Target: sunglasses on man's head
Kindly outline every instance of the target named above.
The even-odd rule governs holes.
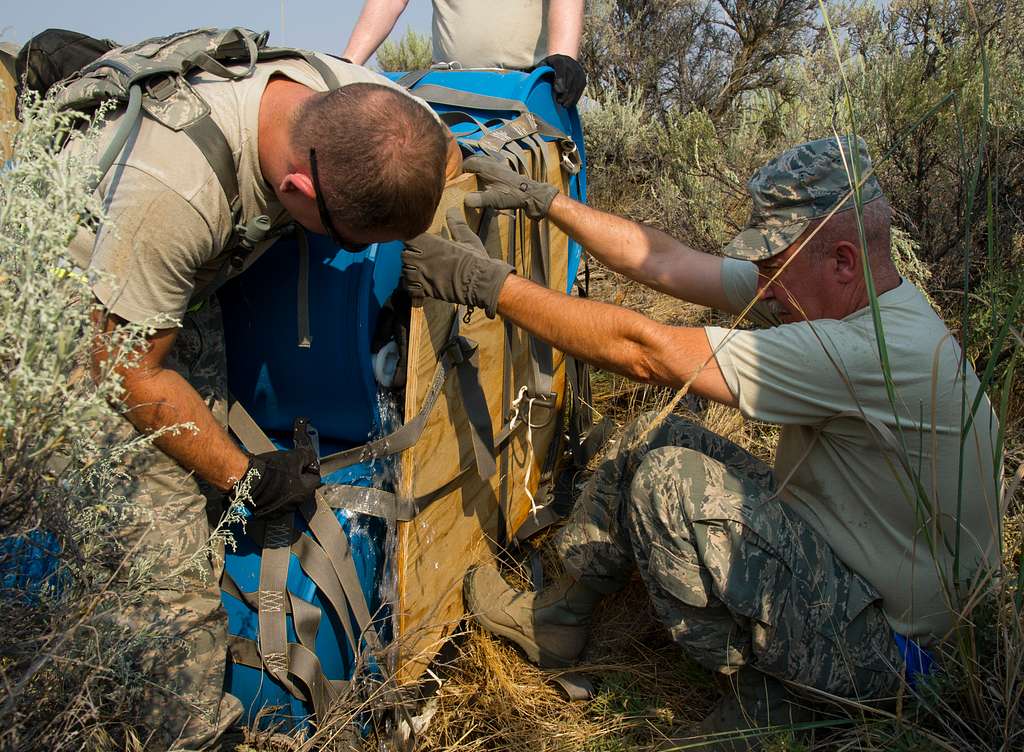
[[[311,177],[316,196],[316,201],[321,222],[333,242],[348,252],[358,253],[366,249],[371,244],[367,243],[357,243],[346,239],[337,229],[334,224],[324,200],[318,173],[315,148],[311,148],[309,153]]]

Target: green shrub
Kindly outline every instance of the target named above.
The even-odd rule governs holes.
[[[405,35],[397,43],[388,39],[381,44],[376,53],[377,65],[381,71],[410,71],[429,68],[432,58],[432,47],[431,38],[427,35],[417,32],[411,28],[407,28]]]
[[[125,495],[131,481],[124,472],[125,463],[153,440],[110,441],[107,430],[116,420],[121,387],[114,368],[131,365],[147,331],[143,327],[126,326],[105,341],[93,339],[94,300],[86,275],[71,264],[65,248],[79,228],[100,220],[103,212],[89,187],[95,172],[95,127],[75,132],[70,116],[56,113],[50,103],[26,100],[23,122],[15,126],[12,161],[0,174],[0,560],[0,748],[24,750],[95,750],[120,748],[148,734],[139,724],[142,690],[148,680],[138,661],[143,652],[160,646],[161,631],[133,632],[117,625],[113,616],[139,602],[149,587],[146,562],[119,547],[117,532],[120,521],[133,510]],[[35,547],[53,572],[45,581],[14,577]],[[90,355],[94,347],[109,347],[114,354],[102,371],[90,377]],[[82,142],[75,156],[60,155],[59,147],[68,137]]]

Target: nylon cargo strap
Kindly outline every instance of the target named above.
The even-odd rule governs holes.
[[[419,412],[413,419],[383,438],[320,459],[320,473],[325,476],[350,465],[402,452],[415,444],[422,434],[429,417],[453,371],[458,375],[459,389],[470,424],[476,462],[474,467],[482,479],[487,479],[496,473],[495,456],[514,431],[507,428],[500,432],[497,442],[492,433],[489,410],[479,380],[478,350],[474,342],[457,334],[459,324],[465,312],[463,306],[455,310],[449,341],[441,350],[433,378]],[[353,487],[354,491],[341,491],[349,487],[331,484],[318,489],[317,494],[329,507],[350,509],[394,520],[409,520],[433,501],[457,487],[471,468],[467,468],[442,487],[426,495],[410,500],[397,500],[394,495],[379,489]],[[248,451],[255,454],[274,451],[277,447],[238,401],[233,401],[228,411],[228,426]]]
[[[350,682],[342,680],[328,680],[324,676],[320,662],[315,653],[301,644],[289,643],[287,647],[287,656],[290,674],[303,684],[302,692],[295,696],[311,703],[318,719],[324,718],[331,705],[350,686]],[[231,659],[234,663],[262,671],[264,665],[260,655],[259,645],[255,641],[229,634],[228,648]]]
[[[362,462],[399,453],[413,446],[421,436],[428,418],[452,372],[456,371],[465,409],[470,424],[477,470],[483,480],[495,475],[494,442],[484,393],[479,385],[479,355],[476,343],[458,334],[458,324],[465,312],[460,306],[455,315],[450,338],[442,349],[433,378],[420,410],[414,418],[389,435],[363,445],[321,458],[321,473],[326,476],[340,469]]]
[[[258,593],[244,593],[228,574],[224,575],[221,589],[257,610],[260,643],[245,647],[250,641],[237,638],[235,647],[255,653],[259,660],[254,661],[232,649],[233,659],[246,665],[264,668],[295,697],[311,702],[320,719],[328,701],[349,683],[328,680],[315,653],[315,642],[322,616],[319,608],[287,591],[287,578],[292,553],[334,611],[346,634],[355,657],[360,655],[363,640],[372,652],[381,648],[345,535],[338,521],[322,501],[312,500],[300,510],[315,538],[294,530],[292,513],[267,521],[254,521],[254,528],[263,527],[263,541]],[[286,616],[290,612],[300,644],[288,643]],[[358,636],[352,626],[353,616],[359,626]]]

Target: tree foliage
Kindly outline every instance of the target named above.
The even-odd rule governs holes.
[[[376,54],[377,64],[380,70],[388,72],[405,71],[424,69],[430,66],[432,58],[432,49],[431,38],[427,35],[418,32],[408,27],[405,34],[397,43],[387,39],[378,49]]]
[[[790,87],[786,74],[786,62],[796,57],[819,32],[813,21],[817,0],[606,0],[592,4],[586,23],[587,32],[581,55],[591,78],[590,95],[599,101],[634,90],[651,113],[663,119],[673,110],[704,110],[717,120],[727,113],[733,101],[744,92],[767,88],[789,91]]]

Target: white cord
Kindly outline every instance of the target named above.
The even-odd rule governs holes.
[[[521,403],[525,397],[527,404],[527,413],[525,423],[527,427],[527,460],[526,473],[524,479],[524,490],[530,501],[531,505],[530,512],[536,521],[536,516],[541,507],[536,504],[535,497],[530,491],[529,486],[534,460],[534,454],[532,430],[543,426],[534,426],[532,422],[532,411],[534,403],[538,398],[528,396],[528,386],[522,386],[512,404],[513,414],[509,424],[510,431],[515,429],[520,419]]]

